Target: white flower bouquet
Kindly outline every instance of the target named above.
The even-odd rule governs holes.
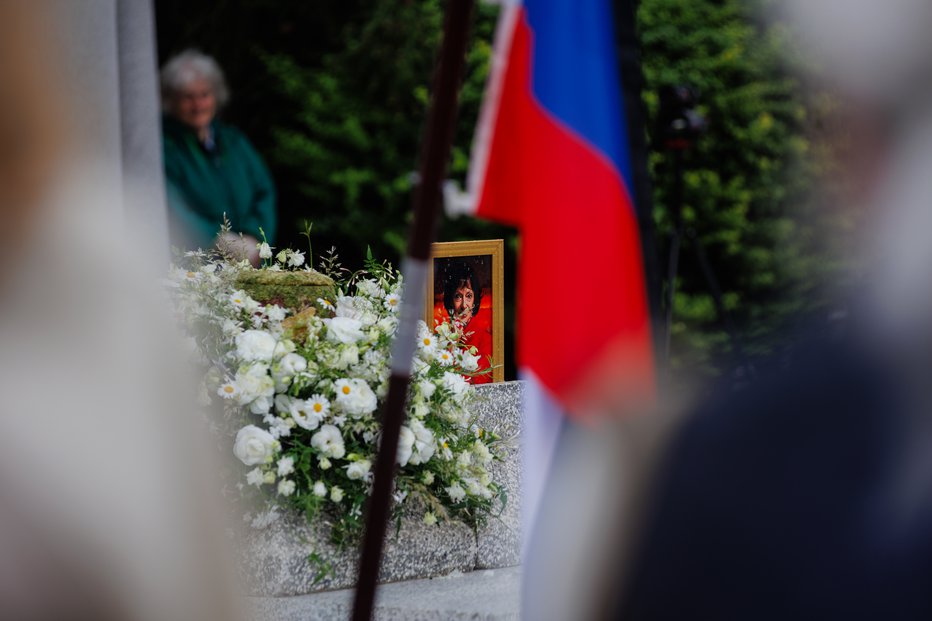
[[[262,499],[264,506],[251,520],[257,527],[268,523],[280,504],[299,510],[310,520],[324,519],[332,524],[333,540],[344,543],[360,533],[363,507],[371,488],[373,465],[380,440],[379,410],[388,388],[390,347],[397,327],[401,287],[401,276],[387,265],[367,260],[365,269],[352,274],[340,267],[331,251],[323,269],[335,282],[333,299],[318,299],[317,309],[290,309],[258,302],[236,286],[237,277],[254,268],[200,252],[187,253],[179,266],[172,267],[169,280],[179,314],[209,369],[202,385],[203,402],[214,401],[220,416],[212,425],[241,464],[234,488],[244,496]],[[502,489],[491,479],[488,468],[494,457],[498,436],[473,424],[467,406],[473,396],[468,377],[478,369],[477,353],[462,346],[463,334],[447,324],[433,332],[422,322],[405,422],[400,435],[395,500],[396,512],[412,500],[427,524],[451,518],[477,523],[487,517],[497,496],[504,500]],[[309,270],[302,253],[285,249],[274,256],[265,243],[260,248],[264,271]]]

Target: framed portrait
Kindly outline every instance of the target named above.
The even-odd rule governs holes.
[[[480,370],[492,368],[492,374],[476,375],[471,381],[476,384],[504,381],[504,242],[500,240],[434,243],[429,267],[427,300],[424,315],[426,323],[433,328],[444,322],[459,322],[464,325],[467,345],[476,347],[480,358]]]

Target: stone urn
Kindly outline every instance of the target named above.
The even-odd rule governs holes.
[[[321,310],[318,300],[323,299],[334,303],[336,296],[335,284],[332,279],[316,271],[285,271],[249,270],[241,273],[236,280],[236,286],[242,289],[258,302],[265,304],[274,304],[297,311],[305,310],[313,307]]]

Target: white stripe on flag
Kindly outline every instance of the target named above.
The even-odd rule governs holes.
[[[532,371],[522,368],[519,375],[525,382],[523,401],[524,405],[524,419],[522,435],[522,558],[527,559],[528,543],[531,539],[541,501],[549,478],[555,451],[564,419],[564,413],[561,407],[540,382]]]

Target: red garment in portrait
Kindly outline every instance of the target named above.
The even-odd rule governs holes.
[[[493,353],[491,296],[483,291],[483,299],[478,313],[470,320],[464,331],[466,335],[464,342],[466,347],[476,347],[479,358],[478,371],[482,372],[490,369],[493,362],[491,358]],[[443,302],[439,301],[434,308],[434,327],[449,321],[449,315],[444,307]],[[488,372],[480,375],[465,377],[472,384],[481,384],[492,383],[492,373]],[[497,365],[500,361],[495,361]]]

